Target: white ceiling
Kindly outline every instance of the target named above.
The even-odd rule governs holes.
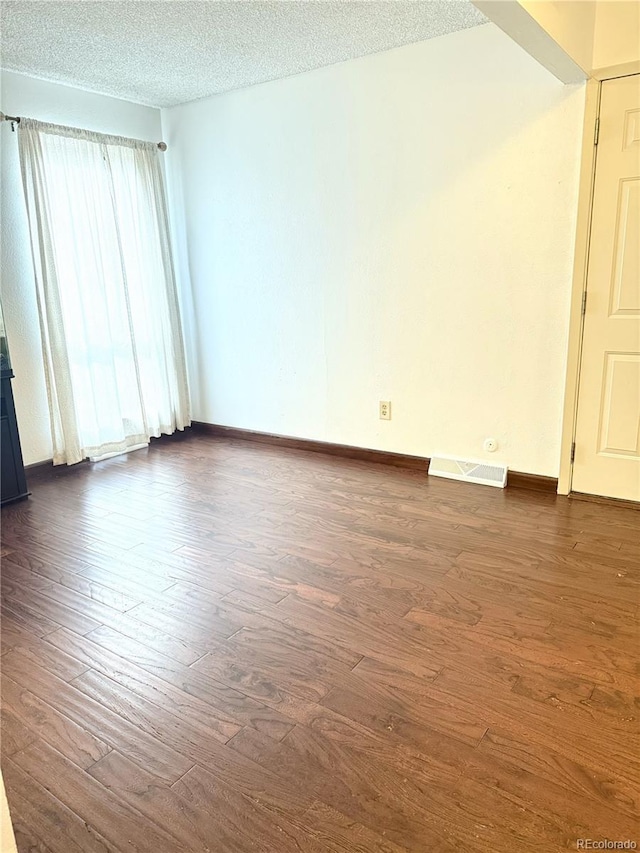
[[[2,18],[1,63],[4,68],[154,106],[168,106],[325,66],[344,60],[439,36],[486,22],[486,18],[467,0],[288,0],[244,0],[195,2],[191,0],[77,0],[68,3],[55,0],[3,0],[0,5]]]

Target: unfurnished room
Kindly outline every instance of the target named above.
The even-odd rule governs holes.
[[[1,746],[1,853],[531,853],[639,849],[640,837],[640,0],[0,0]]]

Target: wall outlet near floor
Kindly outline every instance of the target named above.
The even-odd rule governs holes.
[[[385,420],[391,420],[391,401],[379,401],[379,418]]]

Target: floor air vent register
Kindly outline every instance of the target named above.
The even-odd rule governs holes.
[[[433,457],[430,462],[428,475],[502,488],[506,487],[507,475],[507,466],[493,463],[471,461],[445,457]]]

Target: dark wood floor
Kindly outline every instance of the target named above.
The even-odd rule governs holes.
[[[578,838],[638,841],[640,790],[638,667],[640,564],[640,514],[634,509],[574,501],[547,494],[427,480],[423,473],[252,444],[192,435],[35,484],[31,500],[2,511],[2,766],[20,852],[146,851],[401,853],[553,851],[576,848]]]

